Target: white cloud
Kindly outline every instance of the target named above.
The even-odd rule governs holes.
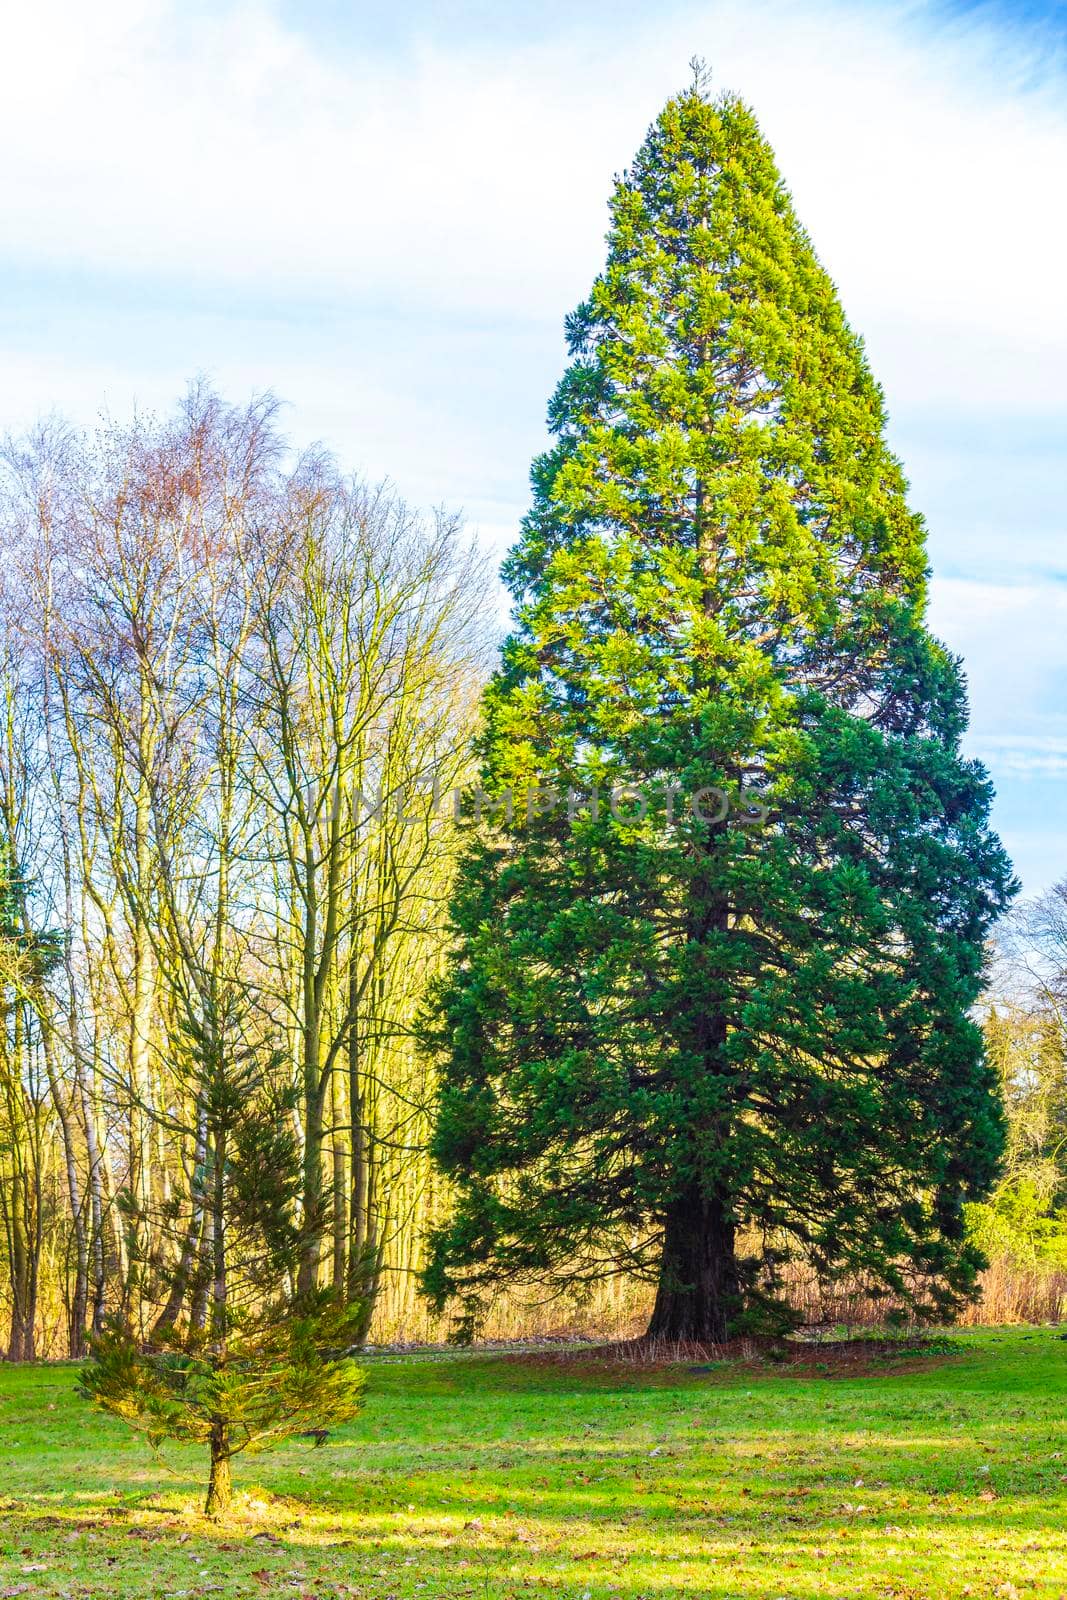
[[[988,735],[978,742],[977,754],[1001,778],[1067,778],[1067,738],[1052,736],[1020,737],[1008,734],[994,736]]]
[[[422,45],[411,59],[326,47],[257,6],[227,6],[212,17],[158,0],[112,0],[103,6],[47,0],[9,13],[0,85],[0,150],[6,150],[4,255],[24,264],[241,283],[255,293],[340,295],[553,321],[582,293],[599,260],[609,176],[626,162],[665,95],[685,78],[684,62],[695,48],[709,56],[716,78],[752,100],[778,150],[802,214],[859,327],[884,325],[887,348],[922,317],[925,348],[963,328],[1019,342],[1048,383],[1043,347],[1067,344],[1059,304],[1067,253],[1067,224],[1052,191],[1067,166],[1067,119],[1038,95],[1020,103],[1021,62],[993,58],[991,35],[933,34],[904,9],[787,4],[787,0],[719,0],[636,26],[534,40],[517,52],[508,44]]]

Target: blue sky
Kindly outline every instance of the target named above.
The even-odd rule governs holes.
[[[389,476],[410,500],[459,508],[494,552],[510,544],[525,506],[528,463],[544,442],[544,407],[563,363],[562,321],[600,266],[611,176],[626,165],[663,100],[686,80],[693,53],[754,105],[807,225],[887,392],[893,440],[930,527],[934,626],[965,659],[972,695],[971,749],[989,764],[998,788],[996,819],[1029,893],[1067,875],[1067,328],[1063,284],[1067,279],[1067,10],[1052,4],[836,4],[809,0],[682,0],[654,8],[628,0],[360,5],[327,0],[179,5],[166,0],[42,1],[8,14],[0,75],[4,224],[0,234],[0,428],[19,431],[47,410],[90,424],[101,409],[167,408],[193,376],[204,373],[234,400],[268,387],[283,397],[294,441],[321,440],[369,477]]]

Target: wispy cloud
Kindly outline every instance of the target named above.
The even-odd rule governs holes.
[[[1015,737],[1006,735],[988,735],[974,741],[975,753],[1002,779],[1067,778],[1067,739],[1054,736]]]

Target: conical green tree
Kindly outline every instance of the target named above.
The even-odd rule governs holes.
[[[989,1187],[1003,1141],[995,1084],[969,1011],[980,989],[985,935],[1013,889],[1009,865],[987,822],[991,790],[982,769],[959,755],[967,708],[958,664],[926,630],[924,531],[884,437],[884,401],[748,109],[733,98],[711,100],[700,83],[667,105],[613,196],[606,268],[567,326],[572,360],[549,407],[555,447],[533,466],[534,505],[505,568],[518,619],[487,697],[483,781],[454,905],[455,959],[435,995],[426,1033],[442,1074],[434,1153],[458,1189],[453,1219],[435,1234],[424,1285],[440,1306],[457,1296],[472,1313],[496,1283],[578,1284],[620,1265],[656,1280],[652,1334],[703,1340],[782,1318],[782,1265],[798,1255],[824,1279],[855,1272],[894,1302],[942,1314],[973,1291],[980,1258],[964,1239],[962,1207]]]

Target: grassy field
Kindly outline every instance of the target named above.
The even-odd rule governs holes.
[[[73,1367],[0,1368],[0,1596],[358,1596],[400,1600],[552,1594],[588,1600],[702,1596],[797,1600],[801,1597],[1067,1597],[1067,1345],[1054,1329],[957,1332],[945,1356],[798,1372],[755,1363],[649,1371],[590,1362],[518,1361],[489,1356],[374,1358],[364,1416],[320,1448],[304,1441],[237,1463],[237,1500],[232,1521],[217,1528],[200,1517],[202,1461],[187,1449],[157,1460],[145,1445],[75,1397]]]

